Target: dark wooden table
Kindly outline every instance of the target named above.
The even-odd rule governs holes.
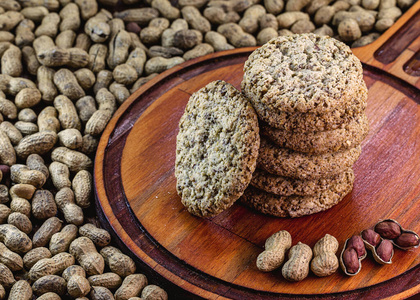
[[[98,211],[103,223],[120,243],[136,260],[143,272],[171,292],[171,298],[244,299],[312,298],[337,299],[344,297],[349,299],[394,297],[400,300],[420,292],[420,251],[395,251],[392,265],[380,266],[369,255],[362,263],[362,270],[357,276],[348,277],[340,271],[326,278],[317,278],[312,274],[302,282],[290,283],[284,280],[279,271],[268,273],[259,272],[255,266],[256,256],[262,251],[265,239],[275,232],[284,229],[291,233],[294,244],[301,241],[311,246],[326,233],[334,235],[342,245],[348,237],[374,225],[379,219],[394,218],[406,228],[420,233],[420,78],[418,61],[420,45],[420,2],[418,2],[390,29],[375,42],[365,47],[352,49],[364,64],[364,77],[369,89],[367,113],[371,128],[368,136],[363,143],[362,155],[354,167],[356,179],[353,191],[338,204],[328,211],[295,219],[281,219],[263,215],[237,204],[214,218],[202,219],[192,216],[184,209],[176,192],[174,175],[175,141],[179,119],[191,94],[211,81],[222,79],[239,88],[242,77],[243,63],[255,48],[243,48],[202,57],[175,67],[155,78],[137,91],[120,107],[103,134],[97,151],[95,167],[95,185]]]

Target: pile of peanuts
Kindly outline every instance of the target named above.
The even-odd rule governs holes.
[[[361,262],[367,255],[367,250],[370,250],[375,261],[381,264],[391,264],[394,253],[394,247],[404,250],[411,250],[420,246],[420,237],[416,232],[404,229],[396,220],[391,219],[387,219],[378,222],[374,227],[374,229],[366,229],[362,231],[360,235],[354,235],[345,242],[340,258],[340,264],[343,271],[346,275],[353,276],[359,273],[362,266]]]
[[[355,46],[361,46],[371,42],[390,26],[415,0],[289,0],[180,0],[176,1],[162,0],[92,0],[0,0],[0,7],[0,250],[0,299],[32,299],[33,295],[41,299],[75,298],[80,299],[167,299],[167,293],[159,287],[148,283],[144,275],[136,273],[136,267],[132,259],[113,246],[108,232],[100,228],[92,202],[92,173],[93,160],[100,136],[118,106],[126,100],[132,92],[160,73],[187,60],[217,51],[260,45],[279,35],[309,32],[333,36]],[[126,10],[115,11],[115,5]]]
[[[310,269],[317,277],[323,277],[331,275],[338,269],[339,263],[336,255],[339,245],[338,241],[334,236],[327,234],[316,242],[312,250],[308,245],[299,241],[297,244],[292,247],[292,239],[290,233],[284,230],[275,233],[268,238],[265,243],[265,250],[259,254],[256,261],[256,265],[259,270],[265,272],[270,272],[282,266],[282,275],[286,280],[294,282],[304,280],[308,275]],[[287,251],[287,260],[285,263]]]

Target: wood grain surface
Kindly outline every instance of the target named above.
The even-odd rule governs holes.
[[[339,253],[344,242],[348,237],[374,225],[378,220],[391,218],[399,221],[404,228],[420,232],[420,142],[420,78],[404,71],[404,65],[417,55],[420,48],[420,35],[402,32],[405,23],[418,29],[420,1],[376,42],[354,51],[364,64],[364,77],[369,89],[367,112],[371,130],[363,145],[362,155],[354,167],[356,178],[353,191],[337,205],[325,212],[294,219],[281,219],[260,214],[238,204],[217,216],[209,219],[203,219],[190,215],[182,205],[175,189],[174,165],[176,137],[179,119],[191,94],[213,80],[223,79],[239,88],[242,77],[243,64],[254,48],[245,48],[214,54],[184,63],[158,76],[134,93],[121,107],[110,122],[100,141],[95,162],[95,184],[97,204],[104,226],[111,230],[122,246],[137,260],[142,271],[167,289],[173,299],[205,298],[210,299],[267,299],[290,298],[357,299],[404,298],[420,292],[420,250],[404,251],[396,249],[392,265],[381,266],[375,263],[371,255],[362,261],[362,270],[357,276],[349,277],[340,271],[326,278],[318,278],[312,274],[302,282],[290,283],[282,278],[280,270],[268,273],[257,271],[255,264],[256,256],[262,251],[265,240],[272,234],[280,230],[289,230],[294,244],[300,241],[312,247],[316,241],[328,233],[336,237],[340,243]],[[397,42],[406,41],[406,48],[394,50],[391,62],[383,63],[374,58],[384,43],[390,40]]]

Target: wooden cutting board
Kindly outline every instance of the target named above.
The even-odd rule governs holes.
[[[158,76],[134,93],[118,110],[103,134],[97,152],[94,171],[97,206],[103,225],[111,231],[118,242],[139,264],[139,271],[145,273],[152,283],[159,284],[168,290],[171,299],[205,298],[210,299],[272,299],[298,297],[302,298],[347,299],[396,297],[401,299],[420,292],[420,249],[409,251],[396,250],[392,265],[379,266],[370,255],[362,262],[362,270],[357,276],[348,277],[340,270],[327,278],[318,278],[313,274],[299,283],[290,283],[283,279],[280,270],[268,273],[257,271],[255,264],[257,255],[262,252],[265,240],[272,234],[280,230],[290,231],[294,244],[300,241],[312,247],[316,241],[328,233],[336,237],[340,243],[340,251],[345,240],[364,229],[372,227],[378,220],[390,218],[398,220],[403,227],[420,233],[420,79],[419,75],[420,23],[420,2],[416,3],[395,25],[372,44],[353,51],[364,63],[364,77],[369,89],[367,113],[370,123],[370,132],[363,144],[362,154],[354,167],[356,178],[353,191],[331,209],[317,214],[294,219],[281,219],[260,214],[238,204],[217,216],[209,219],[203,219],[190,215],[183,206],[176,192],[174,175],[175,141],[179,121],[190,95],[211,81],[221,79],[240,87],[243,64],[254,48],[244,48],[210,55],[186,62]]]

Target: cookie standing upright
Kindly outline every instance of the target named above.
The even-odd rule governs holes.
[[[196,92],[191,96],[179,124],[179,132],[177,136],[176,151],[175,174],[177,181],[177,190],[182,202],[189,212],[197,216],[208,217],[216,215],[229,207],[242,195],[249,183],[255,169],[260,141],[257,115],[250,103],[239,91],[230,84],[223,81],[215,81]]]

